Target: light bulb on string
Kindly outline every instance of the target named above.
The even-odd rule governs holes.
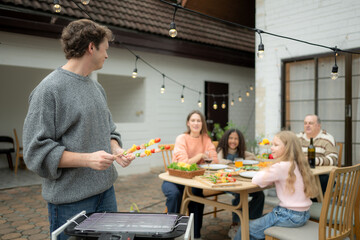
[[[238,100],[240,102],[242,102],[242,99],[241,95],[239,95]]]
[[[249,91],[246,91],[246,96],[249,97],[250,95]]]
[[[59,0],[54,0],[53,4],[54,2],[53,8],[56,13],[62,12],[61,11],[61,6],[59,2]]]
[[[169,35],[173,38],[175,38],[177,35],[177,33],[175,21],[175,17],[177,9],[177,5],[174,10],[173,19],[170,25],[169,31]]]
[[[160,90],[161,94],[164,94],[165,92],[165,74],[162,74],[163,78],[163,83]]]
[[[232,94],[231,106],[234,106],[234,94]]]
[[[337,79],[339,75],[338,74],[338,67],[336,61],[336,57],[338,56],[337,52],[337,48],[335,45],[334,55],[335,59],[335,63],[333,67],[332,66],[331,78],[332,80],[336,80]]]
[[[223,95],[223,99],[222,106],[221,104],[222,109],[225,109],[226,107],[225,99],[225,95]]]
[[[135,66],[135,67],[132,74],[132,78],[136,78],[138,74],[137,69],[137,62],[139,57],[137,56],[136,55]]]
[[[201,92],[199,92],[198,106],[200,109],[202,107],[202,103],[200,99],[201,95]]]
[[[252,92],[254,89],[252,85],[251,84],[249,88]]]
[[[218,107],[216,101],[214,101],[213,106],[213,108],[215,111]]]
[[[181,96],[181,103],[184,103],[184,93],[183,95],[184,91],[185,85],[183,85]]]
[[[260,44],[258,46],[258,50],[257,55],[259,59],[262,59],[264,56],[264,44],[262,42],[261,32],[262,32],[261,30],[257,30],[258,35],[259,33],[260,40]]]
[[[84,5],[88,5],[90,2],[90,0],[81,0],[81,3]]]

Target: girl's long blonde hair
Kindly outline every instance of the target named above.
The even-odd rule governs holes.
[[[283,143],[285,148],[283,155],[278,158],[276,162],[285,161],[291,161],[291,166],[289,170],[288,175],[286,186],[292,193],[295,191],[294,187],[294,183],[296,179],[294,172],[295,168],[295,163],[296,163],[302,176],[304,184],[304,192],[306,196],[312,198],[317,196],[319,192],[317,186],[314,175],[312,173],[308,162],[305,157],[304,153],[302,151],[302,147],[299,139],[293,132],[289,131],[281,131],[274,136],[278,137]]]

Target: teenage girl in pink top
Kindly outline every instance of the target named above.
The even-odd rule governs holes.
[[[272,226],[293,227],[298,227],[304,225],[309,218],[309,209],[312,203],[310,199],[318,194],[315,179],[313,175],[302,151],[301,145],[299,140],[294,133],[287,131],[277,133],[273,140],[271,149],[275,162],[269,167],[264,170],[259,172],[253,177],[252,182],[262,187],[264,187],[275,184],[277,195],[280,201],[279,206],[275,207],[272,212],[258,219],[251,221],[249,229],[250,233],[250,239],[265,239],[264,230]],[[235,240],[241,239],[241,228],[235,237]]]
[[[200,111],[194,110],[188,116],[186,121],[187,131],[176,138],[172,161],[177,162],[185,162],[190,164],[195,163],[199,164],[204,163],[204,158],[208,155],[212,157],[214,163],[218,163],[217,154],[214,146],[207,133],[205,118]],[[164,181],[162,185],[162,190],[167,199],[166,200],[166,204],[168,212],[179,213],[184,189],[184,185],[182,185]],[[200,232],[202,225],[202,220],[204,205],[190,201],[189,208],[189,212],[194,214],[194,238],[200,238]],[[192,188],[193,193],[198,196],[202,196],[202,189]]]

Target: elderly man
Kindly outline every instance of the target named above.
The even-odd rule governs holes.
[[[338,157],[338,151],[335,145],[335,141],[333,136],[328,133],[324,130],[321,129],[321,121],[317,115],[307,115],[304,120],[304,132],[302,132],[297,135],[301,142],[303,151],[307,156],[307,149],[310,143],[310,138],[313,138],[313,144],[315,147],[316,154],[315,163],[318,166],[337,165]],[[323,192],[325,192],[328,179],[328,175],[320,175],[320,179],[321,185]]]

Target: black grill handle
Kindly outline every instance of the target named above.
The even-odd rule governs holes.
[[[117,240],[115,239],[122,240],[134,240],[135,236],[135,234],[133,233],[117,233],[119,234],[111,233],[103,233],[99,236],[98,240]]]

